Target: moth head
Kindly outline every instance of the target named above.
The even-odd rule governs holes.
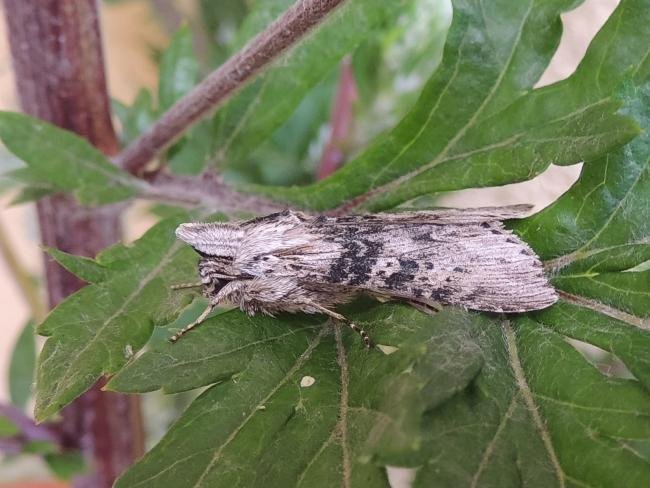
[[[225,223],[183,223],[178,226],[175,232],[177,237],[191,246],[200,254],[206,256],[214,256],[234,258],[243,238],[244,232],[238,225]]]

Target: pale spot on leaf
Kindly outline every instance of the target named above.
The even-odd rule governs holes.
[[[376,346],[383,354],[388,355],[392,354],[395,352],[399,349],[398,347],[386,345],[379,344]]]
[[[303,376],[300,382],[300,386],[304,388],[306,388],[312,386],[316,381],[315,377],[309,376]]]

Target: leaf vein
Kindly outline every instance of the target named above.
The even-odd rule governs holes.
[[[342,486],[345,488],[351,488],[351,471],[350,450],[348,437],[348,433],[349,383],[349,375],[347,359],[345,348],[342,341],[342,336],[340,326],[335,326],[335,334],[337,354],[337,358],[340,370],[340,375],[341,389],[339,401],[339,417],[337,425],[338,433],[340,437],[342,452]]]
[[[641,329],[650,330],[650,320],[642,318],[615,308],[598,301],[585,298],[581,296],[571,294],[561,290],[557,290],[561,298],[565,301],[572,304],[592,310]]]
[[[225,448],[236,438],[239,433],[254,416],[260,412],[260,407],[267,403],[272,396],[276,394],[279,389],[301,368],[310,357],[313,351],[319,344],[327,330],[324,326],[287,372],[261,401],[251,409],[249,413],[243,420],[230,434],[226,439],[216,450],[212,458],[193,486],[197,487],[202,486],[205,479],[214,465],[219,461]]]
[[[563,470],[556,453],[549,433],[536,405],[533,394],[527,381],[525,375],[519,356],[515,333],[508,321],[503,321],[502,324],[509,360],[515,379],[518,388],[527,407],[528,411],[545,448],[555,472],[560,488],[566,487],[566,476]]]
[[[582,405],[567,401],[547,396],[542,394],[534,393],[533,395],[537,398],[564,406],[575,409],[597,412],[630,415],[638,417],[642,416],[645,417],[650,417],[650,412],[646,412],[634,410],[628,410],[605,407],[595,407],[584,405]]]
[[[509,420],[511,419],[518,404],[518,393],[515,393],[512,398],[509,406],[502,418],[492,438],[486,447],[477,469],[471,481],[471,488],[475,488],[478,487],[480,476],[487,467],[499,439]]]

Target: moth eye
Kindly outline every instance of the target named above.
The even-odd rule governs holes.
[[[217,292],[219,291],[229,283],[229,281],[224,279],[220,279],[218,278],[214,280],[215,285],[214,287],[214,291]]]

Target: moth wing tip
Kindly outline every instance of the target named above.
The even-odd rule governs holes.
[[[191,223],[181,223],[175,230],[175,234],[177,238],[185,242],[190,243],[193,241],[195,236],[192,230],[193,224]]]

